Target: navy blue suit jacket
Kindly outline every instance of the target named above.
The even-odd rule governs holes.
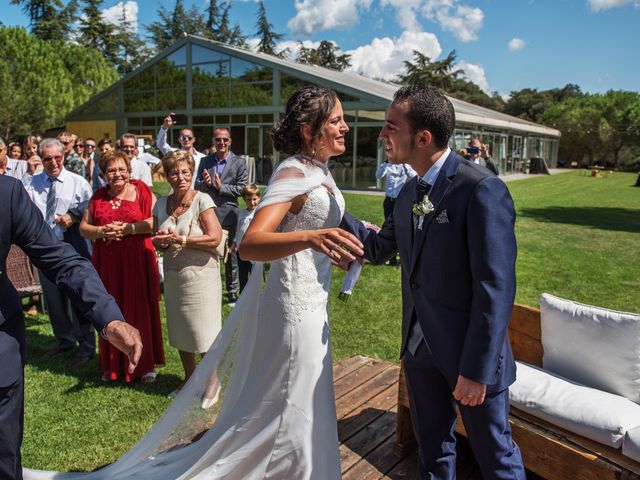
[[[11,244],[18,245],[47,278],[62,287],[80,313],[91,319],[95,327],[101,331],[110,320],[123,320],[123,315],[112,297],[107,293],[97,273],[89,261],[76,253],[71,245],[58,240],[54,233],[45,223],[41,213],[31,200],[20,182],[12,178],[0,174],[0,205],[4,206],[0,220],[0,364],[0,387],[10,386],[21,376],[25,358],[25,332],[21,300],[6,274],[6,261]]]
[[[403,298],[402,354],[406,348],[411,320],[414,311],[435,362],[453,390],[459,374],[469,379],[486,384],[488,392],[503,390],[515,381],[515,366],[507,331],[516,289],[515,267],[516,243],[514,231],[515,211],[512,199],[504,183],[486,169],[477,166],[453,152],[447,158],[429,195],[435,209],[423,220],[423,228],[414,232],[412,206],[416,199],[417,176],[406,183],[394,205],[393,212],[385,221],[379,233],[369,232],[359,222],[346,214],[341,226],[356,234],[364,243],[365,257],[373,263],[382,263],[398,250],[400,254]]]

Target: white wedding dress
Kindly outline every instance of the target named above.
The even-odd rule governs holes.
[[[331,262],[325,255],[309,249],[272,262],[268,278],[262,290],[262,264],[255,265],[248,284],[212,347],[167,412],[146,436],[117,462],[95,472],[78,474],[25,470],[25,479],[64,479],[68,478],[99,479],[279,479],[288,480],[307,479],[330,480],[340,478],[340,470],[328,314],[328,300],[331,278]],[[325,165],[306,162],[295,156],[281,163],[272,177],[260,207],[284,201],[306,193],[306,202],[298,214],[287,214],[278,229],[284,232],[338,226],[344,211],[344,201]],[[221,387],[218,402],[209,409],[202,409],[202,398],[212,396],[217,379]]]

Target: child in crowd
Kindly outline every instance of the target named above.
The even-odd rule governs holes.
[[[246,209],[242,210],[239,214],[235,237],[234,241],[229,248],[229,253],[236,251],[253,217],[256,208],[260,200],[260,192],[258,188],[255,184],[248,184],[243,191],[242,196],[246,205]],[[238,256],[238,266],[239,288],[241,293],[247,283],[252,266],[251,262],[243,260]]]

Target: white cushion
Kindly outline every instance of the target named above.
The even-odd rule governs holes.
[[[628,430],[627,431],[623,440],[622,451],[623,455],[640,462],[640,426]]]
[[[617,448],[621,445],[625,432],[640,425],[640,406],[623,397],[578,384],[528,364],[517,362],[517,380],[510,388],[510,404],[515,407],[560,427],[600,443]]]
[[[604,309],[562,299],[545,293],[540,298],[543,355],[543,365],[545,369],[582,384],[626,397],[628,399],[640,404],[640,315]]]

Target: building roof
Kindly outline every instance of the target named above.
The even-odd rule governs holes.
[[[193,35],[188,35],[165,50],[106,90],[111,91],[117,86],[134,76],[140,71],[174,52],[186,44],[191,43],[268,67],[278,69],[284,73],[312,83],[319,84],[362,99],[385,110],[392,100],[394,92],[399,88],[398,84],[376,80],[351,72],[342,72],[314,65],[303,64],[271,55],[225,44]],[[560,131],[555,129],[496,111],[448,96],[454,107],[457,123],[466,123],[503,130],[508,129],[555,137],[560,136]],[[72,112],[70,116],[84,108],[102,94],[100,94]]]

